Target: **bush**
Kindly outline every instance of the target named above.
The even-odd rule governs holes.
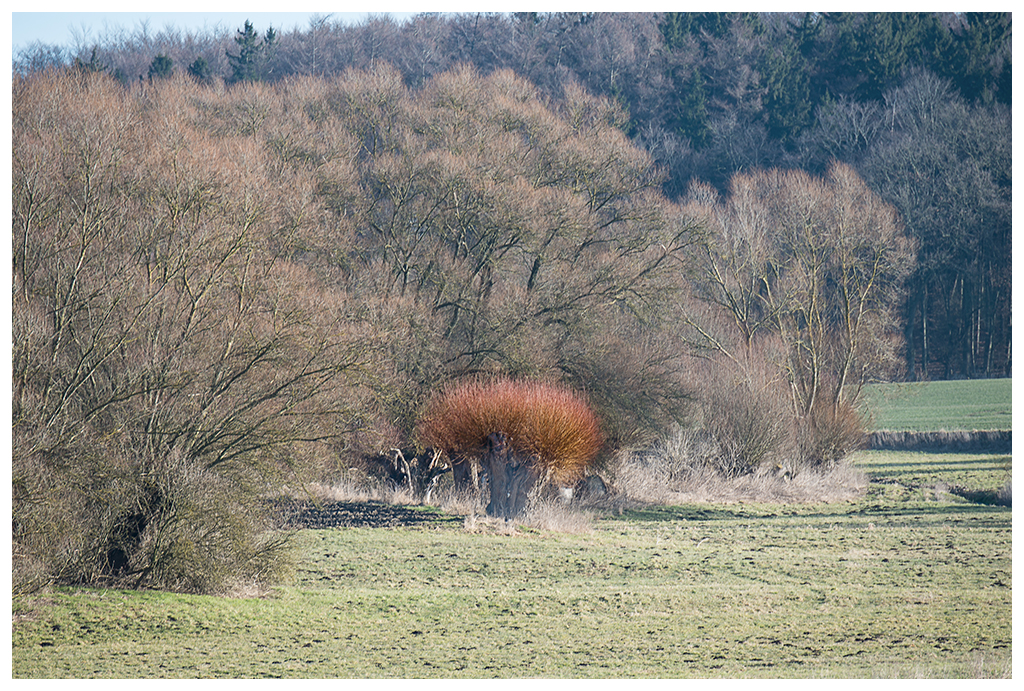
[[[844,401],[835,406],[829,402],[819,400],[812,408],[811,413],[800,420],[799,433],[800,458],[802,462],[813,467],[832,468],[850,453],[864,446],[867,436],[861,416],[853,406]]]
[[[716,442],[705,431],[679,428],[651,449],[623,449],[613,459],[609,468],[617,504],[628,505],[634,502],[672,504],[699,502],[809,502],[847,500],[862,494],[867,484],[866,475],[850,465],[839,463],[832,467],[811,466],[790,460],[776,464],[765,464],[746,474],[729,476],[720,471],[715,460],[720,452]]]
[[[788,383],[777,372],[768,347],[741,360],[707,359],[693,367],[690,387],[697,392],[694,418],[651,446],[619,452],[609,469],[615,477],[615,487],[628,498],[644,501],[682,501],[681,497],[710,500],[797,498],[802,501],[819,497],[851,496],[862,484],[857,473],[840,462],[864,440],[863,424],[857,412],[845,402],[836,407],[821,400],[806,417],[797,415]]]
[[[419,430],[423,443],[442,449],[452,458],[479,464],[488,479],[491,497],[487,513],[508,519],[525,512],[532,491],[550,481],[562,486],[570,485],[580,479],[604,443],[596,416],[580,396],[564,388],[550,384],[499,378],[489,381],[474,379],[449,386],[430,402]]]
[[[724,475],[732,477],[748,474],[769,463],[778,463],[793,456],[793,416],[784,396],[777,388],[754,390],[743,382],[715,387],[708,391],[703,399],[703,429],[717,444],[718,454],[709,462]]]
[[[278,164],[252,133],[204,131],[202,100],[217,95],[181,76],[158,81],[140,99],[105,76],[54,72],[17,82],[13,95],[12,199],[15,234],[12,325],[14,541],[29,581],[150,586],[196,591],[220,588],[233,578],[257,579],[272,570],[267,561],[281,554],[258,499],[292,470],[304,470],[311,448],[337,442],[352,431],[359,393],[355,375],[367,359],[364,332],[352,318],[349,295],[295,255],[301,236],[317,234],[315,209],[302,200],[312,181]],[[251,95],[261,110],[267,95],[254,89]]]
[[[240,583],[266,582],[280,576],[287,569],[287,536],[275,531],[269,506],[259,501],[255,473],[242,477],[207,469],[179,456],[155,462],[109,446],[94,449],[76,448],[73,452],[49,458],[39,455],[30,463],[21,458],[14,468],[13,533],[14,537],[13,582],[15,591],[25,591],[56,583],[129,588],[148,587],[195,593],[223,592]]]
[[[451,455],[478,456],[484,452],[489,434],[504,432],[512,449],[528,454],[543,471],[550,473],[550,480],[561,485],[570,485],[580,478],[604,443],[597,418],[583,398],[568,389],[545,383],[498,378],[491,380],[473,379],[447,387],[430,402],[418,431],[424,443],[444,450]]]

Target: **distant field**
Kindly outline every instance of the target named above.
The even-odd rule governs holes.
[[[918,432],[965,430],[1012,430],[1012,379],[999,379],[973,380],[871,385],[865,390],[865,402],[871,415],[869,424],[872,431],[891,430]]]
[[[945,494],[957,492],[978,502],[995,503],[998,494],[1009,482],[1012,469],[1012,457],[1008,454],[976,453],[933,453],[918,451],[897,451],[863,450],[855,453],[851,460],[856,466],[878,482],[890,485],[888,492],[897,492],[899,501],[915,498],[921,500],[957,500]]]

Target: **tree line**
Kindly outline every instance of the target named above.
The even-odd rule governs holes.
[[[12,229],[13,527],[18,578],[212,591],[232,578],[268,579],[283,546],[265,499],[286,484],[338,477],[360,455],[421,444],[422,419],[434,395],[453,381],[490,376],[555,383],[583,394],[600,422],[604,451],[655,443],[681,425],[693,431],[704,461],[734,476],[784,462],[793,469],[833,467],[860,439],[859,386],[900,374],[902,290],[915,265],[916,245],[890,206],[848,165],[835,161],[822,176],[775,169],[736,174],[723,194],[711,183],[695,182],[675,201],[664,194],[665,171],[624,133],[628,115],[618,102],[570,82],[557,102],[510,69],[483,72],[464,64],[410,88],[399,69],[384,61],[367,70],[225,86],[180,74],[127,88],[103,70],[52,69],[15,78],[13,86]]]
[[[1007,13],[466,13],[421,15],[402,23],[377,15],[357,25],[345,25],[326,15],[312,15],[308,27],[284,34],[248,24],[235,32],[150,31],[146,25],[69,47],[33,45],[16,56],[14,71],[24,75],[51,65],[79,64],[106,70],[124,83],[185,71],[200,80],[280,80],[302,75],[328,76],[389,63],[414,89],[459,64],[470,64],[483,74],[508,68],[534,85],[549,103],[563,103],[574,84],[614,100],[626,114],[618,127],[667,173],[660,186],[670,199],[681,199],[694,179],[710,183],[724,193],[734,173],[777,167],[822,175],[834,159],[851,165],[883,199],[896,206],[908,230],[919,242],[920,259],[903,306],[908,379],[1010,375],[1011,15]]]

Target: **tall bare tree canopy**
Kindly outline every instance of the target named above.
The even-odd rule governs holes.
[[[711,230],[703,247],[700,278],[693,283],[698,297],[722,311],[724,329],[716,329],[712,320],[703,323],[690,319],[698,347],[719,353],[742,369],[752,350],[771,340],[780,340],[784,355],[779,362],[791,388],[795,412],[808,415],[820,402],[835,408],[848,398],[855,400],[864,382],[891,378],[903,363],[899,355],[901,331],[899,307],[905,282],[914,266],[915,242],[905,235],[894,208],[881,200],[849,166],[835,163],[821,180],[799,171],[760,171],[733,177],[728,196],[723,201],[706,185],[696,185],[691,192],[693,208],[702,209]]]
[[[226,92],[179,75],[127,90],[106,74],[65,69],[21,78],[14,85],[13,245],[14,253],[14,471],[20,544],[43,555],[59,525],[89,525],[55,570],[83,580],[110,578],[204,590],[214,565],[231,562],[255,569],[277,545],[238,524],[238,514],[260,516],[248,493],[295,472],[335,469],[345,447],[407,441],[429,393],[447,379],[479,371],[567,380],[586,388],[620,442],[682,418],[685,395],[680,383],[684,355],[660,335],[697,227],[660,193],[657,169],[616,127],[623,114],[615,105],[576,88],[558,109],[543,104],[535,88],[507,70],[483,76],[468,66],[439,75],[419,90],[407,88],[396,70],[385,66],[328,80],[305,78],[278,84],[240,83]]]
[[[683,197],[693,181],[707,181],[724,194],[733,175],[759,168],[801,169],[822,176],[833,158],[851,165],[883,199],[897,207],[910,234],[919,240],[921,259],[903,304],[907,378],[1008,376],[1011,368],[1010,283],[1012,174],[1010,160],[1012,89],[1012,13],[862,12],[729,12],[601,13],[557,12],[553,13],[425,13],[402,22],[376,15],[354,25],[335,17],[312,14],[308,27],[257,41],[265,27],[227,28],[211,32],[122,30],[69,46],[30,45],[15,55],[14,72],[25,75],[56,65],[105,72],[128,84],[144,79],[157,56],[202,79],[234,81],[239,38],[247,36],[259,70],[245,79],[282,80],[304,75],[339,76],[349,69],[372,70],[384,62],[394,66],[406,86],[417,88],[461,64],[471,64],[482,76],[505,68],[530,82],[549,106],[559,104],[578,87],[616,102],[623,113],[616,125],[666,173],[659,184],[670,200]]]

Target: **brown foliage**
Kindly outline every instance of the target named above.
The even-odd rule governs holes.
[[[305,127],[315,130],[318,153],[302,163],[316,172],[320,197],[333,215],[328,227],[351,229],[345,254],[319,244],[309,248],[332,264],[372,318],[388,356],[374,385],[385,421],[406,438],[426,397],[442,383],[476,372],[501,373],[517,377],[559,377],[578,387],[591,388],[590,375],[601,367],[609,339],[598,337],[603,330],[625,335],[625,352],[637,335],[651,347],[633,350],[651,358],[635,367],[651,379],[653,395],[644,399],[644,425],[678,415],[676,401],[662,395],[678,377],[678,350],[669,339],[650,336],[676,288],[676,272],[691,240],[692,225],[655,191],[659,177],[649,156],[633,147],[614,125],[621,114],[611,102],[593,98],[577,87],[569,89],[565,108],[556,111],[543,104],[535,87],[506,70],[484,76],[465,66],[437,75],[416,92],[406,88],[395,69],[382,65],[367,72],[352,71],[324,86],[294,84],[289,96],[315,117]],[[626,421],[631,412],[621,395],[632,372],[604,369],[606,389],[594,397],[601,410]],[[350,158],[330,153],[323,164],[320,151],[332,151],[335,142]]]
[[[255,553],[279,552],[273,540],[259,547],[268,524],[251,498],[273,478],[302,470],[305,446],[339,440],[351,426],[358,397],[349,379],[365,358],[362,334],[348,317],[347,293],[291,259],[296,237],[311,231],[318,216],[304,211],[291,193],[311,185],[277,162],[249,129],[212,127],[202,100],[217,96],[179,78],[143,90],[125,90],[107,77],[55,73],[19,81],[14,90],[14,421],[15,539],[27,553],[50,559],[53,577],[67,581],[103,581],[203,590],[216,589],[227,579],[265,574]],[[117,526],[132,519],[129,542],[111,547],[123,530]],[[255,89],[248,104],[261,108],[266,95]],[[219,496],[217,511],[200,508]],[[196,567],[189,580],[174,574]]]
[[[810,466],[832,468],[850,453],[864,447],[867,440],[867,436],[862,418],[859,412],[847,402],[843,401],[837,407],[820,401],[811,412],[801,420],[799,442],[801,459]]]
[[[450,455],[482,455],[491,433],[503,433],[512,448],[531,455],[542,471],[551,473],[551,479],[560,484],[570,484],[579,478],[601,448],[603,440],[597,418],[582,397],[566,388],[536,381],[517,381],[501,378],[490,380],[475,379],[448,386],[431,401],[426,410],[419,431],[424,442],[446,450]]]
[[[546,107],[533,86],[506,70],[483,76],[470,68],[453,69],[410,91],[396,71],[382,64],[328,81],[306,77],[276,84],[202,85],[180,77],[126,87],[103,75],[59,71],[17,79],[13,87],[14,421],[17,538],[26,556],[48,554],[78,526],[84,543],[65,553],[87,556],[54,567],[60,578],[93,581],[114,575],[101,558],[120,520],[144,513],[122,573],[154,585],[191,587],[155,567],[163,548],[148,536],[185,523],[172,511],[167,487],[201,487],[182,473],[243,499],[293,472],[329,476],[341,453],[375,452],[410,442],[418,415],[440,385],[468,374],[498,372],[517,377],[556,377],[581,388],[600,376],[595,398],[601,412],[615,421],[616,438],[628,438],[634,408],[643,409],[639,426],[654,427],[681,414],[674,392],[682,357],[662,326],[694,228],[656,190],[660,178],[651,160],[616,129],[623,115],[615,104],[568,86],[564,109]],[[594,438],[555,438],[550,431],[523,437],[559,473],[573,474],[590,460]],[[64,521],[44,518],[43,504],[71,492]],[[73,464],[92,457],[97,469],[84,484]],[[637,404],[625,391],[652,382]],[[265,526],[254,512],[248,529],[257,535]],[[211,530],[227,518],[210,511]],[[112,502],[113,486],[132,488]]]

